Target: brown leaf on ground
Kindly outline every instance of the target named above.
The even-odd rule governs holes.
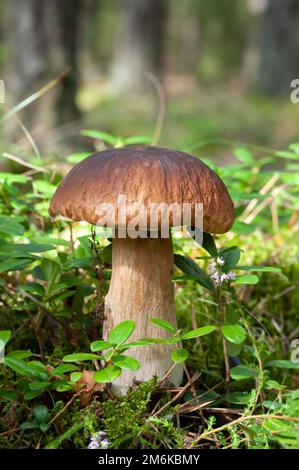
[[[82,372],[82,376],[78,382],[76,384],[76,388],[79,390],[77,391],[82,390],[82,392],[80,396],[80,401],[82,405],[82,406],[86,406],[91,401],[93,394],[103,391],[105,387],[105,384],[97,383],[94,380],[94,376],[95,372],[93,371],[83,370]]]

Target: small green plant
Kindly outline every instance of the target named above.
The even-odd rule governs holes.
[[[211,234],[203,232],[203,238],[202,247],[209,255],[196,258],[209,261],[208,272],[199,267],[197,263],[186,256],[175,254],[175,263],[178,268],[185,273],[184,276],[179,276],[175,278],[176,282],[191,280],[197,282],[212,294],[218,307],[219,317],[219,325],[222,336],[225,366],[226,372],[226,383],[230,382],[231,376],[229,356],[237,356],[240,352],[248,335],[248,331],[244,328],[244,315],[241,307],[238,302],[237,296],[232,284],[255,284],[259,282],[259,277],[253,274],[239,275],[236,272],[240,271],[281,273],[281,269],[276,267],[262,266],[246,266],[238,264],[241,256],[241,251],[239,247],[235,246],[226,248],[218,249]],[[244,370],[237,366],[233,371],[233,379],[239,374],[246,375]],[[254,371],[251,371],[251,377]]]
[[[162,328],[172,334],[167,339],[149,338],[142,338],[132,342],[127,342],[134,331],[135,327],[135,322],[131,320],[124,321],[115,326],[111,331],[107,340],[98,340],[91,343],[90,348],[92,352],[88,353],[81,352],[68,355],[63,358],[64,362],[72,362],[97,361],[97,366],[101,360],[105,366],[95,372],[94,377],[95,382],[100,383],[112,382],[120,376],[123,369],[134,371],[140,368],[140,364],[134,357],[123,354],[132,348],[141,347],[149,347],[155,344],[177,344],[184,340],[196,338],[206,335],[214,331],[216,327],[212,325],[203,327],[188,331],[184,331],[178,330],[168,322],[159,318],[155,318],[150,321],[157,326]],[[171,359],[178,364],[186,361],[188,357],[188,351],[183,348],[178,347],[171,352]]]

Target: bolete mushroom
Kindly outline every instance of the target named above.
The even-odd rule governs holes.
[[[172,278],[174,261],[171,236],[169,226],[183,225],[182,209],[189,209],[189,225],[197,226],[196,216],[198,205],[202,204],[202,227],[205,232],[216,233],[224,233],[231,227],[234,217],[233,204],[224,183],[220,179],[209,167],[197,158],[182,152],[151,146],[130,146],[103,151],[94,154],[77,164],[68,174],[57,189],[51,202],[49,212],[52,216],[61,215],[77,221],[83,220],[95,225],[100,225],[115,228],[112,244],[112,277],[105,305],[104,338],[108,335],[110,330],[120,322],[130,319],[136,321],[136,328],[131,339],[148,338],[167,338],[167,332],[151,323],[150,319],[159,317],[176,326],[176,318],[174,302],[174,289]],[[171,366],[170,353],[173,346],[164,344],[132,349],[134,357],[140,361],[142,367],[134,373],[124,371],[116,383],[116,387],[123,393],[132,383],[133,379],[140,381],[146,380],[155,375],[162,378]],[[173,370],[171,381],[178,386],[182,379],[182,369],[178,367]]]

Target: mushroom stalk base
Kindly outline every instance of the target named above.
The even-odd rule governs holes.
[[[149,320],[156,317],[166,320],[176,326],[176,319],[174,303],[174,287],[172,282],[173,264],[172,238],[149,238],[127,239],[114,238],[113,242],[112,255],[112,277],[109,291],[106,297],[105,308],[104,337],[107,338],[112,328],[121,322],[127,320],[134,320],[136,325],[135,330],[129,341],[133,341],[143,338],[168,338],[170,333],[152,324]],[[125,393],[135,380],[140,381],[148,380],[155,375],[161,379],[173,365],[169,355],[176,345],[151,345],[129,349],[127,353],[136,358],[141,364],[140,370],[134,371],[123,370],[120,378],[113,382],[113,387],[121,393]],[[168,379],[176,386],[180,385],[182,378],[183,370],[181,365],[177,365]]]

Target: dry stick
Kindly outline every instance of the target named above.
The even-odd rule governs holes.
[[[192,327],[193,329],[197,329],[198,327],[196,315],[196,313],[195,309],[194,304],[192,304],[191,311],[191,315]],[[198,346],[201,353],[203,353],[203,349],[202,345],[201,340],[197,337],[195,341],[197,345]]]
[[[264,375],[263,364],[257,347],[255,339],[245,318],[244,319],[244,323],[248,334],[251,340],[255,353],[259,368],[259,377],[257,377],[256,382],[257,380],[256,387],[256,394],[255,401],[252,407],[250,414],[252,415],[260,397],[263,385]]]
[[[277,195],[287,188],[289,186],[286,184],[282,184],[276,188],[272,191],[270,196],[260,203],[247,217],[244,221],[247,224],[251,223],[263,209],[269,205]]]
[[[274,174],[267,183],[263,186],[259,192],[261,195],[265,195],[274,185],[278,180],[279,179],[279,175],[278,174]],[[258,203],[260,199],[254,198],[256,199],[251,200],[240,217],[240,220],[244,220],[250,213]]]
[[[32,164],[27,162],[20,158],[9,153],[5,152],[1,154],[3,155],[2,156],[8,159],[20,164],[21,165],[36,171],[37,172],[39,172],[48,173],[49,171],[43,168]]]
[[[163,89],[157,77],[152,73],[148,73],[147,77],[153,85],[156,91],[158,98],[158,111],[156,125],[153,136],[152,141],[152,145],[157,145],[160,138],[165,117],[165,97]]]
[[[173,364],[170,368],[158,383],[157,385],[160,386],[166,381],[171,374],[174,369],[177,365],[178,364]]]
[[[41,154],[38,148],[36,143],[33,138],[31,134],[20,118],[16,115],[14,115],[15,120],[16,120],[23,132],[32,148],[38,158],[41,159]]]
[[[209,412],[223,414],[232,414],[239,415],[243,414],[243,410],[233,409],[224,408],[210,407],[206,407],[205,410]]]
[[[75,244],[74,246],[73,228],[73,222],[68,222],[69,229],[70,235],[70,249],[73,254],[75,250],[74,248]]]
[[[183,367],[189,383],[191,379],[191,377],[189,373],[188,369],[185,363],[183,363]],[[193,382],[191,385],[191,389],[194,397],[198,396],[197,395],[197,393]]]
[[[192,383],[193,383],[197,380],[200,375],[200,373],[195,373],[191,379],[188,382],[172,399],[156,412],[151,416],[156,416],[169,406],[179,398],[180,398]]]
[[[215,400],[210,400],[208,401],[199,403],[199,404],[192,406],[191,406],[187,403],[185,403],[178,409],[176,413],[179,414],[186,413],[190,413],[195,411],[197,410],[201,411],[203,407],[204,408],[206,409],[206,406],[212,403]],[[202,415],[201,418],[203,421],[207,422],[205,418]]]
[[[80,390],[80,391],[73,395],[72,397],[60,411],[50,420],[49,424],[51,424],[62,414],[66,411],[66,410],[80,394],[83,393],[84,390]]]
[[[71,67],[67,67],[60,75],[49,82],[44,86],[34,93],[19,103],[13,108],[9,111],[1,118],[0,123],[3,123],[33,102],[41,96],[49,91],[54,87],[71,71]]]
[[[0,433],[0,437],[3,437],[8,435],[13,434],[21,430],[21,428],[16,428]]]
[[[272,228],[274,233],[278,233],[279,229],[279,220],[277,207],[277,203],[275,199],[273,199],[271,205],[272,224]]]
[[[237,419],[210,431],[203,433],[193,442],[189,448],[191,448],[201,440],[206,438],[208,436],[215,434],[224,430],[230,427],[240,423],[244,421],[246,421],[254,419],[259,420],[259,419],[263,420],[268,419],[277,419],[281,420],[297,422],[299,423],[299,418],[284,416],[276,415],[258,414],[260,415],[255,415],[243,416]]]

